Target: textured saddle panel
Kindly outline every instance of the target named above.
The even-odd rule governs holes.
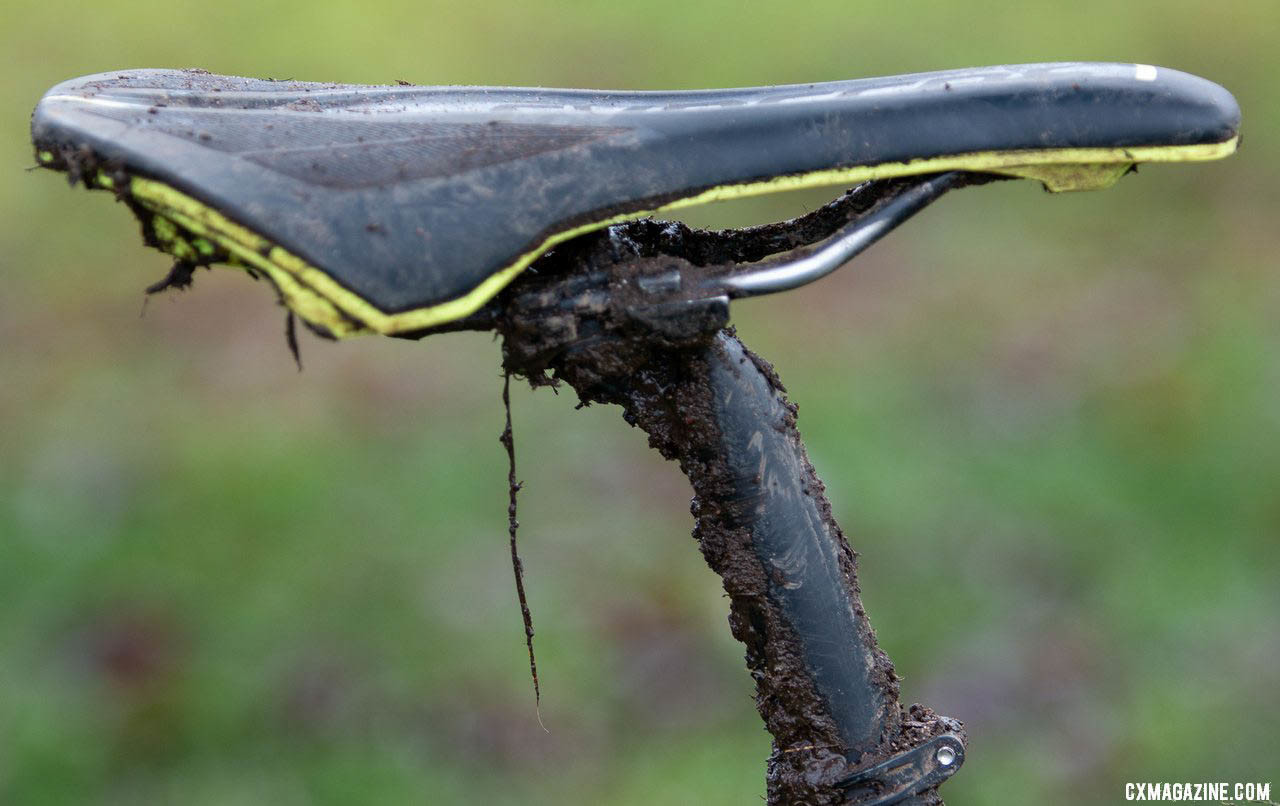
[[[983,68],[792,86],[681,92],[610,92],[587,90],[341,85],[226,77],[195,71],[134,70],[79,78],[51,88],[33,112],[32,133],[42,162],[60,168],[58,154],[86,150],[134,180],[134,198],[191,229],[198,218],[211,238],[253,242],[262,259],[286,267],[299,295],[315,294],[347,320],[341,329],[312,307],[309,320],[332,329],[411,330],[463,316],[481,305],[542,251],[577,232],[678,204],[774,190],[957,168],[1034,175],[1034,165],[1213,158],[1234,149],[1240,113],[1231,95],[1213,83],[1177,71],[1129,64],[1048,64]]]

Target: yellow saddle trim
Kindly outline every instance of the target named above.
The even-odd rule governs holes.
[[[864,181],[955,170],[998,174],[1040,180],[1051,191],[1099,189],[1111,185],[1135,163],[1207,161],[1226,157],[1237,149],[1239,137],[1221,143],[1121,148],[1078,148],[977,152],[906,161],[831,169],[714,187],[647,209],[611,216],[554,233],[459,298],[396,313],[384,312],[316,267],[210,207],[164,183],[141,177],[133,178],[128,191],[136,201],[161,218],[171,221],[193,235],[218,245],[244,265],[260,270],[275,284],[289,308],[309,322],[340,338],[364,331],[391,334],[413,331],[457,320],[477,310],[541,255],[559,243],[590,231],[660,212],[704,203],[814,187],[855,184]]]

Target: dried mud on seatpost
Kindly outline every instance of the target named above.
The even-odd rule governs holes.
[[[671,236],[671,228],[640,221],[576,244],[577,253],[557,259],[606,279],[582,286],[580,302],[568,306],[552,289],[575,281],[555,276],[554,255],[545,269],[504,296],[497,327],[502,334],[505,370],[539,385],[567,382],[584,402],[621,405],[625,421],[646,431],[650,446],[678,464],[693,486],[694,536],[708,565],[721,577],[730,602],[731,631],[746,647],[746,663],[756,685],[756,706],[775,742],[766,773],[769,804],[833,804],[850,802],[849,776],[948,733],[963,741],[963,726],[918,705],[905,710],[899,703],[898,678],[888,657],[879,648],[860,601],[856,555],[840,530],[796,429],[796,411],[772,367],[747,349],[734,334],[708,315],[699,327],[652,329],[627,298],[656,262],[635,257],[659,252],[648,239]],[[786,577],[785,569],[766,566],[758,543],[772,528],[784,542],[795,523],[768,524],[762,497],[790,494],[799,529],[810,532],[826,558],[807,557],[809,565],[822,565],[845,614],[831,620]],[[863,787],[852,802],[878,802],[893,789],[879,777]],[[663,255],[656,265],[692,276],[705,269],[677,255]],[[940,804],[935,785],[898,803]],[[854,692],[832,680],[830,666],[840,666],[857,680]],[[824,622],[820,635],[809,629],[814,618],[844,622],[830,631]],[[751,462],[763,462],[766,450],[770,466],[759,473]]]

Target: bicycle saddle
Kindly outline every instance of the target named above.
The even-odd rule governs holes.
[[[142,218],[145,238],[187,265],[229,262],[270,277],[287,305],[315,328],[337,336],[368,330],[388,334],[419,330],[466,316],[489,300],[539,255],[579,233],[677,206],[779,190],[957,170],[1039,179],[1051,190],[1106,187],[1136,162],[1204,160],[1229,155],[1238,143],[1239,110],[1230,93],[1211,82],[1177,71],[1143,65],[1066,63],[982,68],[791,86],[676,92],[346,85],[224,77],[201,71],[136,70],[77,78],[55,86],[38,103],[31,122],[38,163],[96,187],[113,188]]]

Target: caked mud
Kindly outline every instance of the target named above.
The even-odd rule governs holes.
[[[538,385],[565,383],[575,390],[583,404],[619,404],[626,422],[647,432],[649,445],[678,464],[693,486],[694,536],[707,563],[721,578],[730,602],[729,622],[733,635],[746,646],[746,665],[756,684],[756,706],[774,740],[767,768],[769,804],[843,804],[848,794],[837,786],[842,778],[946,732],[962,735],[962,726],[923,707],[902,708],[894,666],[880,648],[860,602],[856,556],[834,519],[822,485],[807,457],[796,426],[796,411],[771,365],[745,348],[722,319],[728,313],[714,302],[679,296],[655,303],[641,291],[645,280],[678,274],[685,288],[697,288],[700,275],[819,240],[875,201],[848,197],[797,221],[723,234],[693,232],[677,224],[641,220],[577,240],[551,254],[499,298],[495,326],[503,337],[505,370]],[[785,592],[752,543],[759,538],[748,511],[744,518],[742,473],[734,469],[722,411],[715,398],[725,371],[753,378],[765,399],[751,405],[774,410],[761,414],[763,426],[775,431],[799,478],[784,480],[809,497],[821,539],[828,541],[854,632],[847,653],[865,659],[874,734],[852,748],[849,725],[839,725],[831,699],[816,684],[812,656],[783,605]],[[647,314],[656,308],[682,311],[678,326]],[[935,790],[918,795],[912,803],[939,803]],[[570,279],[558,267],[575,266]]]

